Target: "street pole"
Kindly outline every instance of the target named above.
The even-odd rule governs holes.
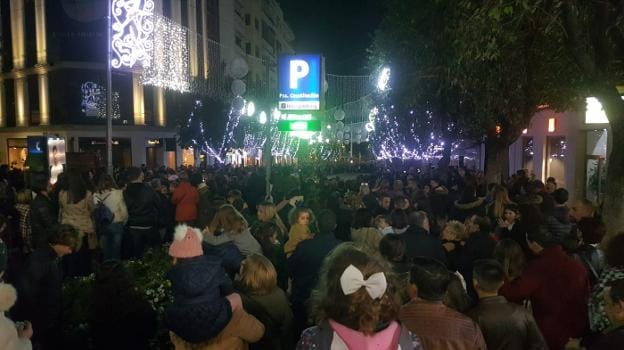
[[[111,65],[112,57],[112,0],[108,0],[107,31],[107,55],[106,68],[107,90],[107,95],[106,102],[107,100],[106,127],[106,151],[107,173],[112,176],[113,175],[112,152],[112,121],[113,117],[112,104],[112,69]]]
[[[267,87],[267,97],[266,101],[267,105],[267,121],[265,131],[265,135],[266,141],[265,141],[263,153],[265,165],[265,182],[266,200],[272,202],[271,185],[272,163],[272,130],[271,128],[273,120],[271,106],[272,98],[269,73],[270,75],[270,69],[269,67],[270,63],[267,59],[265,62],[265,70],[266,76],[265,76]]]

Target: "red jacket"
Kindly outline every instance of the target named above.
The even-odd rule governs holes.
[[[195,221],[197,217],[197,207],[199,199],[198,190],[188,182],[181,182],[175,189],[172,195],[171,201],[176,207],[175,221],[179,222]]]
[[[505,282],[499,293],[511,301],[520,303],[524,300],[530,300],[533,309],[534,317],[550,349],[555,350],[563,349],[569,338],[582,338],[589,330],[587,309],[590,287],[587,271],[581,263],[566,255],[559,245],[546,248],[531,260],[520,278],[511,282]]]

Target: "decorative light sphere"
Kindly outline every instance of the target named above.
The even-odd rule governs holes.
[[[232,61],[230,65],[230,74],[233,78],[237,79],[241,79],[247,75],[249,71],[249,67],[247,63],[244,59],[240,57],[235,57]]]
[[[276,108],[274,108],[272,112],[272,116],[274,121],[276,121],[280,118],[282,114],[280,110]]]
[[[379,91],[384,92],[388,90],[389,86],[391,71],[389,67],[383,67],[380,72],[377,81],[377,87]]]
[[[262,124],[266,124],[267,122],[267,116],[266,112],[262,111],[261,111],[259,115],[259,123]]]
[[[245,102],[243,98],[240,96],[236,96],[232,101],[232,108],[238,111],[242,110],[245,106]]]
[[[255,105],[253,101],[248,101],[246,107],[246,115],[249,117],[253,116],[255,112]]]
[[[334,118],[336,121],[340,121],[344,120],[345,116],[345,114],[344,110],[340,109],[337,109],[334,113]]]
[[[344,137],[344,133],[341,131],[337,131],[336,134],[336,138],[338,139],[342,139]]]
[[[235,79],[237,80],[232,81],[231,88],[232,93],[236,96],[241,96],[245,94],[246,90],[246,83],[239,79]]]
[[[338,121],[335,125],[336,125],[336,129],[339,130],[343,130],[345,126],[343,122],[342,121]]]
[[[365,127],[368,133],[369,132],[373,132],[375,129],[374,124],[369,122],[369,123],[366,124]]]

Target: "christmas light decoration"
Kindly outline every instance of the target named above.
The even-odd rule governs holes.
[[[190,88],[190,81],[188,67],[188,46],[187,29],[177,23],[162,16],[155,16],[155,28],[153,38],[153,58],[151,64],[143,70],[142,80],[144,85],[149,85],[161,87],[182,92],[187,92]]]
[[[383,67],[380,72],[377,81],[377,88],[380,92],[384,92],[388,90],[391,72],[390,68],[386,67]]]
[[[112,68],[117,68],[126,67],[131,68],[138,64],[144,67],[150,66],[152,59],[152,53],[154,49],[153,43],[154,21],[153,15],[154,9],[154,0],[113,0],[112,7],[112,40],[111,44],[113,55],[111,62]]]
[[[105,87],[94,82],[86,82],[81,85],[82,99],[81,104],[82,112],[88,117],[95,117],[103,119],[106,118],[106,89]],[[113,91],[112,97],[113,99],[112,103],[113,107],[113,119],[119,119],[121,116],[119,102],[119,92]]]

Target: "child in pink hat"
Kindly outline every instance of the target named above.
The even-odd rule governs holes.
[[[200,230],[186,225],[180,225],[175,229],[174,240],[169,249],[169,254],[173,259],[174,265],[166,276],[171,282],[174,302],[165,309],[164,321],[169,330],[178,337],[189,343],[201,343],[216,337],[228,324],[232,318],[233,313],[242,308],[242,303],[239,295],[234,293],[232,282],[221,265],[221,260],[216,257],[204,255],[202,247],[202,234]]]

